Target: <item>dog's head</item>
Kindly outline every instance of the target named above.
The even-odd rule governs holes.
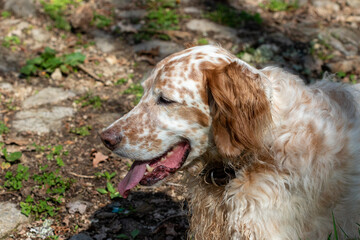
[[[166,177],[188,163],[205,153],[209,146],[215,145],[221,154],[232,157],[238,155],[245,150],[254,150],[262,146],[261,137],[264,128],[270,120],[269,99],[270,95],[264,75],[256,69],[241,61],[220,47],[210,46],[202,46],[188,49],[170,56],[160,62],[147,80],[143,82],[144,94],[138,105],[131,111],[102,131],[100,135],[104,145],[120,156],[136,160],[125,178],[119,185],[118,189],[121,194],[126,197],[129,190],[139,183],[143,185],[151,185]]]

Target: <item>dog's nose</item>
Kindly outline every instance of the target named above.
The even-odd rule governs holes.
[[[112,151],[116,149],[119,143],[121,142],[122,138],[122,137],[119,132],[118,132],[112,128],[110,128],[103,131],[99,134],[102,141],[105,146]]]

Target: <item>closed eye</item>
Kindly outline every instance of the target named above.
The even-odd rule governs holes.
[[[158,97],[157,104],[160,105],[167,105],[171,104],[176,103],[176,102],[167,98],[165,98],[162,94]]]

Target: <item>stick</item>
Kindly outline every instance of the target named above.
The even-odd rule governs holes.
[[[80,69],[90,76],[91,77],[95,79],[97,81],[103,82],[104,84],[104,81],[94,74],[91,70],[87,69],[84,65],[80,64],[79,66],[78,64],[79,69]]]
[[[73,172],[70,172],[68,173],[77,177],[85,178],[92,179],[97,177],[95,176],[90,176],[78,174]]]

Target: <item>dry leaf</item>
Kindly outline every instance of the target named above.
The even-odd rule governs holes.
[[[105,155],[100,152],[96,152],[94,155],[93,163],[93,167],[96,167],[94,168],[98,167],[98,164],[107,160],[108,158],[109,157]]]

